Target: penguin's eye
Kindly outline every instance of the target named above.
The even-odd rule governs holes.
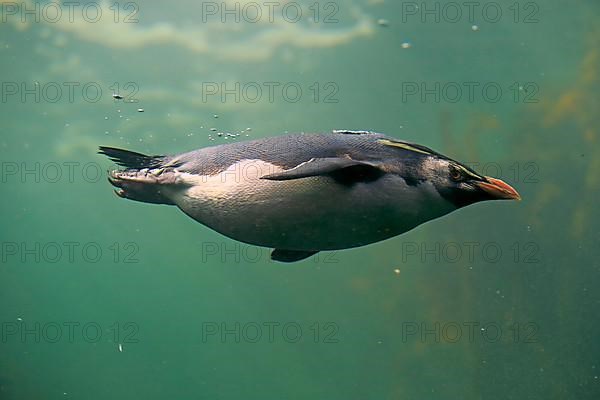
[[[460,181],[463,175],[459,169],[453,166],[450,166],[450,178],[454,181]]]

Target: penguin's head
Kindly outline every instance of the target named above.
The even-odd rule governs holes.
[[[478,202],[490,200],[520,200],[521,198],[517,191],[512,187],[500,179],[481,175],[476,172],[472,169],[454,160],[444,157],[430,156],[422,164],[423,171],[429,178],[441,196],[459,208]]]
[[[457,208],[463,207],[478,202],[490,200],[521,200],[520,196],[516,190],[506,183],[499,179],[481,175],[465,165],[427,147],[420,145],[388,138],[378,140],[382,145],[391,147],[402,152],[399,174],[408,185],[417,185],[426,182],[432,185],[439,195]]]

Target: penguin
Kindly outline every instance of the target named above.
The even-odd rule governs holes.
[[[474,203],[490,200],[521,200],[518,192],[502,180],[478,174],[472,169],[427,147],[373,132],[338,130],[331,133],[293,134],[213,146],[175,155],[147,155],[123,149],[101,146],[99,153],[105,155],[122,168],[109,172],[109,180],[119,197],[147,203],[173,205],[198,222],[232,239],[252,245],[273,248],[271,259],[282,262],[300,261],[320,251],[349,249],[375,243],[404,233],[422,224]]]

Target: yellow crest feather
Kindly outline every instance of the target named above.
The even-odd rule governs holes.
[[[399,142],[395,142],[387,139],[382,139],[378,141],[381,142],[379,143],[386,145],[401,148],[410,151],[421,153],[421,154],[432,155],[432,153],[426,151],[418,148],[416,148],[408,144]]]

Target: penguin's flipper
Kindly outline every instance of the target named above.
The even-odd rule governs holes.
[[[280,172],[266,175],[261,177],[261,179],[274,180],[288,180],[327,175],[344,183],[349,183],[361,181],[367,181],[376,179],[386,173],[375,164],[367,162],[359,161],[348,158],[313,158],[290,169]]]
[[[271,259],[275,261],[291,263],[305,259],[319,252],[317,251],[302,251],[292,250],[278,249],[274,249],[271,254]]]

